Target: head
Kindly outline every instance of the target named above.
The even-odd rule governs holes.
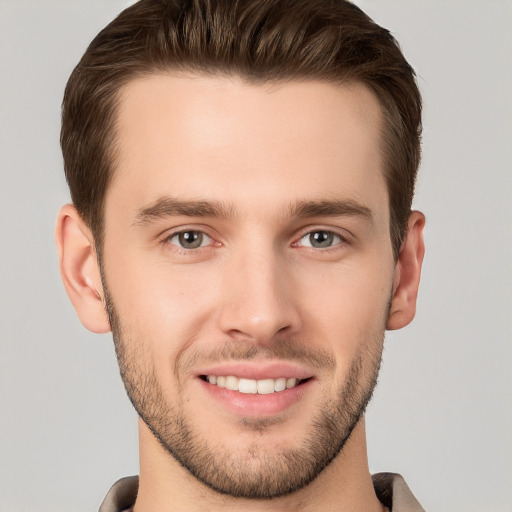
[[[410,210],[419,156],[421,102],[412,71],[393,38],[351,3],[327,1],[143,1],[127,9],[95,38],[69,80],[64,99],[62,139],[65,167],[74,205],[62,210],[56,230],[65,285],[83,323],[94,332],[113,331],[121,373],[128,393],[142,420],[142,434],[158,443],[152,457],[169,457],[214,491],[256,500],[289,494],[317,479],[355,435],[375,385],[386,328],[401,328],[413,319],[423,251],[423,215]]]
[[[362,83],[378,97],[382,118],[381,128],[383,169],[389,196],[391,244],[396,258],[403,240],[412,204],[416,175],[420,160],[421,100],[412,69],[403,56],[397,42],[387,30],[377,25],[357,7],[348,1],[313,0],[247,1],[166,1],[142,0],[125,10],[94,39],[69,79],[64,96],[61,139],[65,171],[73,202],[81,216],[91,229],[99,250],[102,244],[105,197],[116,168],[116,123],[120,92],[129,81],[163,71],[190,72],[206,76],[237,76],[249,83],[273,83],[294,80],[317,80],[334,84]]]

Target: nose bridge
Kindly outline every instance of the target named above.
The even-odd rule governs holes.
[[[277,333],[286,331],[291,332],[298,328],[300,318],[293,302],[292,280],[289,267],[283,254],[268,241],[257,244],[252,244],[236,253],[230,260],[227,279],[226,294],[222,305],[221,318],[221,327],[224,332],[250,339],[257,343],[262,344],[270,342]]]

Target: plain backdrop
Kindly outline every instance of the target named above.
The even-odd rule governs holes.
[[[358,4],[395,34],[416,71],[425,102],[424,151],[415,206],[427,213],[427,252],[416,320],[408,328],[388,335],[378,389],[367,415],[371,471],[400,471],[428,512],[512,512],[512,2],[504,0],[359,0]],[[88,333],[78,322],[60,281],[53,239],[54,218],[60,205],[68,200],[59,145],[60,103],[67,78],[93,36],[129,2],[118,0],[0,0],[0,321],[0,512],[85,512],[96,510],[110,485],[121,476],[138,473],[136,418],[121,385],[110,336]]]

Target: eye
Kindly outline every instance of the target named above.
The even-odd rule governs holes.
[[[298,245],[320,249],[326,249],[339,244],[344,241],[340,235],[335,233],[331,231],[323,230],[318,230],[309,233],[301,238],[297,245]]]
[[[202,231],[189,230],[185,230],[174,234],[168,237],[167,242],[180,248],[185,249],[195,249],[209,245],[212,243],[212,239]]]

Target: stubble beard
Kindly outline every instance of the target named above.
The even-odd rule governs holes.
[[[270,454],[260,449],[264,443],[265,430],[272,427],[272,420],[241,420],[240,424],[247,430],[251,430],[256,434],[254,443],[238,451],[230,451],[217,444],[211,444],[191,423],[184,413],[183,405],[180,401],[170,408],[152,367],[144,367],[145,360],[142,345],[135,342],[123,328],[123,324],[116,311],[106,287],[104,286],[107,312],[110,320],[120,372],[127,394],[138,414],[165,450],[194,477],[215,492],[237,498],[254,499],[272,499],[290,494],[308,485],[331,463],[342,450],[369,403],[376,384],[381,361],[384,330],[360,348],[359,355],[351,366],[344,382],[335,394],[336,400],[330,395],[319,405],[317,413],[298,447]],[[252,358],[256,352],[253,348],[247,352],[247,359]],[[244,359],[238,352],[237,360]],[[281,348],[278,355],[283,356]]]

